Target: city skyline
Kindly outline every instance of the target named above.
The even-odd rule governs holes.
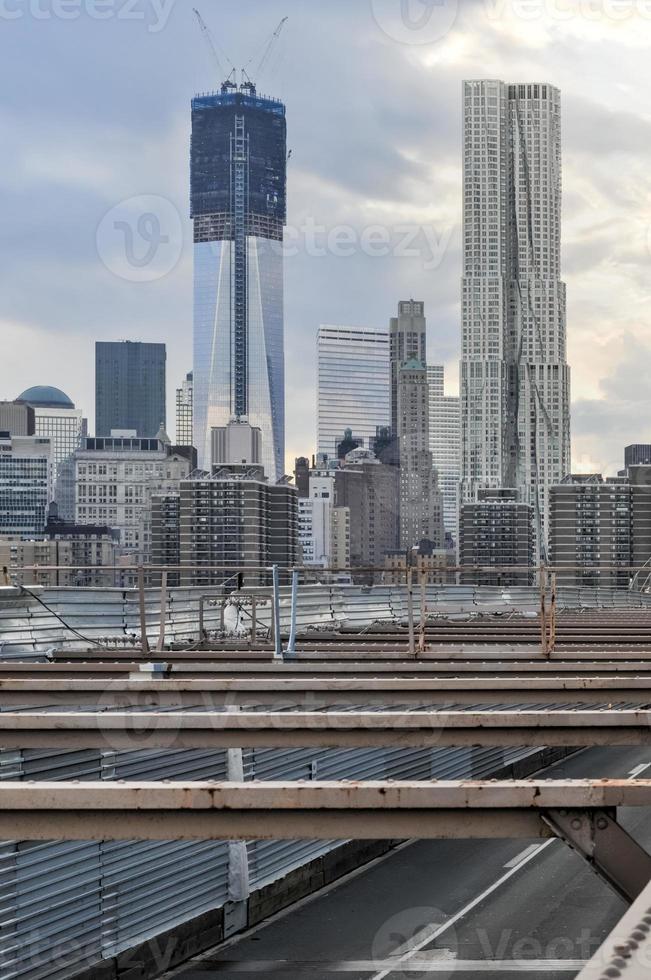
[[[433,45],[404,45],[391,38],[374,22],[368,5],[333,4],[321,13],[318,33],[295,3],[248,4],[262,42],[281,14],[291,15],[281,46],[286,68],[271,73],[261,89],[285,97],[292,120],[290,225],[301,229],[309,217],[329,230],[348,223],[358,234],[375,224],[393,231],[400,224],[433,226],[442,251],[439,267],[424,270],[422,257],[307,255],[305,245],[287,263],[288,457],[307,452],[312,444],[315,367],[307,359],[319,322],[383,323],[383,311],[402,295],[420,295],[437,318],[433,360],[445,363],[453,392],[459,333],[461,80],[477,76],[477,54],[482,51],[482,78],[545,78],[562,89],[564,108],[564,275],[568,285],[568,361],[573,364],[574,469],[616,472],[624,443],[649,441],[643,413],[645,367],[650,360],[643,281],[648,274],[649,181],[643,159],[649,135],[639,78],[648,72],[635,19],[587,21],[576,9],[563,23],[543,13],[535,20],[519,18],[510,6],[491,17],[484,7],[461,11],[453,28]],[[0,378],[5,398],[33,384],[57,384],[92,418],[90,335],[104,341],[126,337],[167,343],[179,376],[190,370],[188,299],[191,282],[189,219],[187,215],[187,101],[195,91],[215,87],[218,81],[188,8],[177,8],[159,33],[149,33],[145,24],[107,22],[108,37],[124,40],[150,119],[141,142],[142,106],[132,107],[133,83],[118,84],[105,118],[98,119],[83,93],[73,94],[74,70],[37,98],[23,67],[27,27],[36,48],[54,41],[59,56],[89,73],[89,92],[105,73],[108,45],[93,34],[94,22],[19,19],[10,25],[16,42],[3,69],[25,79],[14,116],[3,116],[11,153],[3,177],[11,251],[2,326],[8,348]],[[185,245],[177,267],[153,282],[126,281],[99,258],[96,236],[104,216],[117,204],[143,192],[170,200],[181,219]],[[219,31],[238,57],[254,48],[250,21],[236,4],[225,4]],[[372,51],[376,110],[369,114],[358,99],[343,96],[356,90],[355,54]],[[329,46],[335,36],[349,54],[342,77],[331,80],[327,93],[319,83]],[[23,290],[18,269],[33,239],[22,233],[39,215],[39,254],[28,253],[34,290]],[[59,126],[65,125],[75,164],[59,148]],[[30,364],[21,363],[21,344],[35,351]],[[168,414],[178,379],[169,375]],[[38,131],[38,157],[26,131]],[[336,125],[325,109],[337,103]],[[167,53],[173,49],[176,62],[170,73]],[[297,38],[310,38],[307,54]],[[52,204],[44,216],[43,193]],[[37,161],[48,158],[47,174]],[[613,182],[615,169],[627,177]]]

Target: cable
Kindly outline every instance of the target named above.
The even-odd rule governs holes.
[[[48,611],[52,615],[69,631],[82,640],[95,645],[104,650],[110,652],[110,649],[98,641],[86,636],[65,622],[61,616],[50,607],[36,594],[23,585],[18,585],[22,592],[27,593]]]

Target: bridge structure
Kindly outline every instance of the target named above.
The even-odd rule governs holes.
[[[313,631],[297,629],[294,609],[283,636],[278,595],[270,595],[272,616],[266,641],[254,622],[249,637],[201,634],[189,644],[161,642],[162,628],[153,644],[147,635],[146,599],[139,594],[143,632],[136,646],[62,645],[47,654],[0,662],[0,748],[4,750],[226,750],[229,764],[224,780],[30,781],[0,783],[0,839],[29,841],[324,840],[558,838],[577,853],[630,907],[612,935],[577,975],[583,980],[648,977],[651,960],[651,857],[619,822],[621,808],[651,808],[651,779],[502,779],[245,781],[241,754],[245,749],[464,748],[504,747],[581,749],[597,746],[651,745],[651,608],[562,610],[544,594],[536,617],[512,609],[506,616],[431,617],[426,598],[407,600],[405,621]]]

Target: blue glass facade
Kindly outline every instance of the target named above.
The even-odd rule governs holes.
[[[262,430],[262,456],[266,474],[273,482],[284,474],[283,240],[286,211],[286,130],[284,105],[275,100],[258,97],[249,85],[243,89],[195,98],[192,103],[191,187],[191,213],[194,223],[195,261],[194,276],[194,439],[202,468],[210,464],[210,429],[227,424],[231,418],[244,418]]]
[[[112,429],[135,430],[139,438],[155,438],[161,425],[166,426],[166,349],[164,344],[119,341],[115,342],[97,342],[95,346],[96,358],[96,416],[95,435],[108,437]]]

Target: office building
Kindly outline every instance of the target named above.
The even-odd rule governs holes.
[[[534,507],[538,556],[546,555],[546,510],[550,488],[570,472],[570,371],[566,361],[566,286],[561,280],[561,102],[559,89],[544,83],[508,84],[494,79],[464,82],[462,344],[460,385],[462,500],[476,501],[478,488],[519,488],[521,501]]]
[[[210,461],[212,428],[225,426],[232,418],[245,419],[262,432],[264,474],[274,483],[284,475],[284,428],[285,424],[284,365],[283,261],[282,246],[286,216],[286,132],[285,105],[277,100],[260,96],[249,81],[238,88],[226,82],[219,93],[194,97],[192,103],[191,174],[191,215],[194,225],[194,442],[199,454],[199,466],[205,469]]]
[[[629,588],[629,583],[638,588],[648,586],[651,567],[651,466],[632,464],[626,477],[604,479],[601,474],[571,475],[552,488],[550,494],[550,561],[561,583],[580,586]]]
[[[400,548],[404,551],[420,545],[422,541],[430,541],[434,548],[443,548],[445,541],[443,525],[442,502],[430,447],[429,420],[429,390],[426,364],[416,359],[411,359],[403,363],[397,373],[399,458],[400,464]]]
[[[117,529],[120,534],[120,555],[132,564],[151,562],[151,538],[152,496],[178,491],[180,481],[188,476],[191,470],[191,463],[188,457],[174,451],[173,447],[157,439],[143,439],[131,435],[89,438],[85,439],[82,448],[75,453],[75,476],[76,494],[75,523],[80,524],[97,524]]]
[[[231,420],[226,426],[212,428],[211,433],[211,461],[213,466],[232,465],[262,465],[262,435],[261,430],[242,420]]]
[[[290,569],[299,562],[298,523],[298,496],[295,488],[286,482],[271,484],[265,478],[262,467],[233,466],[222,468],[213,476],[182,481],[180,485],[180,537],[179,552],[181,565],[196,566],[193,570],[182,571],[181,580],[184,585],[223,585],[231,592],[234,587],[234,576],[241,570],[245,587],[270,584],[269,568],[278,564],[282,582],[290,581]]]
[[[0,431],[7,432],[14,436],[29,436],[35,434],[35,418],[34,409],[29,405],[16,401],[0,401]]]
[[[334,471],[335,483],[335,504],[337,508],[344,507],[349,510],[350,560],[351,571],[355,569],[383,568],[386,554],[399,548],[400,522],[398,507],[400,476],[398,468],[382,464],[371,451],[360,448],[352,451],[346,458],[342,466]],[[355,577],[361,581],[370,582],[381,579],[381,572],[374,574],[363,570]]]
[[[304,498],[299,497],[299,535],[304,565],[308,566],[312,565],[323,568],[331,567],[332,537],[332,513],[335,506],[335,470],[313,468],[309,473],[308,488],[308,496]]]
[[[351,524],[351,517],[350,508],[343,506],[334,506],[331,511],[331,520],[330,537],[331,541],[330,552],[330,568],[335,571],[337,578],[341,579],[343,574],[350,568]]]
[[[45,526],[48,507],[51,500],[51,446],[49,440],[34,436],[13,436],[7,431],[0,431],[0,534],[34,535],[42,533]]]
[[[520,500],[517,489],[478,489],[476,501],[462,504],[460,513],[459,563],[464,569],[461,574],[461,582],[484,585],[530,585],[533,580],[532,566],[534,562],[534,514],[532,505]]]
[[[181,562],[180,547],[180,493],[154,494],[151,498],[151,564],[158,567],[168,566],[176,569],[167,572],[167,586],[175,587],[180,585],[180,573],[177,569]],[[163,581],[161,575],[158,581]]]
[[[346,429],[350,430],[366,449],[370,449],[378,427],[390,425],[390,389],[389,336],[387,332],[364,327],[320,325],[317,338],[318,384],[317,405],[317,453],[336,459],[338,446]]]
[[[447,549],[434,549],[426,543],[408,552],[400,550],[386,556],[385,563],[384,581],[388,584],[399,584],[404,586],[407,580],[407,567],[411,568],[412,582],[415,589],[422,584],[454,584],[455,574],[449,569],[454,567],[454,558]]]
[[[176,441],[178,445],[194,446],[193,427],[193,373],[189,372],[182,383],[181,387],[176,389]]]
[[[300,498],[304,498],[309,497],[310,461],[307,457],[298,457],[295,461],[294,478],[295,484]]]
[[[161,425],[166,428],[166,350],[164,344],[121,341],[119,342],[96,342],[96,437],[108,437],[113,430],[135,431],[138,438],[154,439]]]
[[[625,470],[637,465],[651,465],[651,445],[647,444],[635,444],[625,447]]]
[[[448,540],[456,544],[458,539],[459,496],[460,474],[460,404],[458,396],[445,395],[444,370],[443,365],[428,365],[427,374],[429,389],[429,442],[433,463],[438,479],[438,484],[442,499],[444,528]]]
[[[395,438],[399,430],[398,381],[400,368],[408,361],[417,360],[425,364],[427,360],[426,333],[426,322],[423,302],[410,300],[398,303],[398,316],[390,320],[389,334],[390,340],[390,427]]]
[[[80,448],[83,439],[87,434],[87,423],[82,411],[76,408],[73,402],[65,393],[54,387],[48,386],[37,386],[28,389],[18,396],[17,402],[31,409],[34,414],[34,431],[37,436],[49,439],[51,444],[51,475],[52,497],[56,501],[60,516],[67,521],[74,520],[74,488],[72,458],[75,451]]]
[[[0,535],[0,568],[6,567],[11,580],[18,584],[54,587],[83,587],[110,588],[116,584],[115,567],[119,542],[118,532],[108,527],[71,524],[58,516],[56,505],[52,503],[43,533],[26,536],[20,535]]]

